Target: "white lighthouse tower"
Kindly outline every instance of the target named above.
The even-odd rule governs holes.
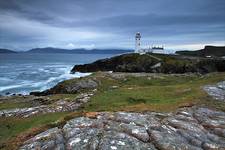
[[[141,42],[140,44],[141,36],[140,32],[137,32],[135,38],[135,53],[139,53],[141,48]]]

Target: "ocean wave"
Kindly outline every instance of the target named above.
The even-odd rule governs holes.
[[[39,72],[43,72],[47,73],[51,72],[50,69],[51,68],[45,69],[43,68],[39,68],[38,70]]]
[[[83,73],[77,72],[74,74],[70,74],[70,69],[71,71],[72,66],[65,66],[62,68],[57,68],[53,69],[54,71],[50,71],[46,72],[46,69],[42,68],[37,69],[40,71],[43,71],[49,75],[49,74],[53,74],[53,76],[48,76],[46,79],[30,83],[29,87],[31,87],[33,89],[40,91],[42,91],[52,87],[58,83],[64,80],[67,80],[73,78],[78,78],[90,75],[92,73]],[[48,68],[50,69],[52,70],[52,68]],[[62,64],[61,66],[63,66]]]
[[[47,54],[42,55],[34,54],[20,54],[18,55],[9,55],[1,61],[0,70],[0,94],[3,95],[8,92],[13,93],[28,93],[32,91],[36,91],[45,90],[52,87],[61,81],[73,78],[77,78],[85,76],[90,75],[90,73],[80,73],[70,74],[70,71],[75,64],[88,63],[97,60],[97,59],[109,57],[109,55],[76,55],[78,54],[73,55],[69,55],[59,54],[61,55]],[[80,58],[86,58],[82,60],[81,62]]]
[[[39,82],[32,84],[32,87],[38,87],[36,88],[40,87],[39,90],[42,91],[52,87],[53,86],[62,81],[74,78],[78,78],[90,75],[92,73],[82,73],[76,72],[78,73],[72,74],[66,73],[56,77],[51,77],[44,81]]]
[[[25,86],[28,84],[17,84],[19,85],[14,85],[4,86],[0,87],[0,92],[7,91],[5,90],[13,89]]]
[[[78,78],[90,75],[92,73],[80,73],[78,72],[74,74],[71,74],[67,72],[67,73],[54,77],[46,78],[48,79],[37,82],[29,80],[24,81],[19,84],[13,85],[13,84],[5,86],[0,86],[0,91],[2,94],[7,92],[14,93],[27,94],[32,91],[42,91],[52,87],[58,83],[62,81],[74,78]],[[7,78],[6,79],[7,81]],[[27,90],[24,90],[25,89]]]
[[[11,81],[11,79],[6,77],[0,77],[0,82],[5,82],[3,81],[7,82],[5,81]]]

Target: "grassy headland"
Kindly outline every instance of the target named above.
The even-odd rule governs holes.
[[[225,111],[225,107],[222,102],[214,100],[202,90],[202,86],[209,84],[214,84],[225,79],[225,73],[212,73],[204,75],[196,74],[162,74],[140,73],[111,73],[97,72],[90,76],[78,79],[72,79],[59,83],[63,87],[67,87],[71,83],[75,83],[85,79],[98,81],[97,91],[90,101],[75,113],[74,112],[52,113],[43,115],[39,115],[27,118],[18,118],[12,117],[4,118],[0,118],[1,123],[0,126],[0,141],[3,147],[9,143],[13,143],[17,144],[21,142],[18,138],[22,135],[26,135],[28,136],[46,130],[46,129],[60,124],[64,124],[66,120],[70,119],[75,116],[81,115],[85,112],[108,111],[136,111],[140,112],[147,111],[151,111],[164,112],[173,111],[180,107],[196,105],[201,105]],[[61,99],[68,100],[74,99],[78,94],[54,94],[46,96],[50,103]],[[26,105],[20,104],[16,101],[12,101],[1,103],[1,109],[11,108],[31,106],[31,104]],[[93,89],[85,89],[78,92],[87,92]]]
[[[195,73],[199,73],[203,74],[213,72],[225,72],[225,60],[221,58],[213,58],[195,57],[175,55],[158,54],[154,54],[150,53],[143,54],[129,53],[131,54],[126,54],[113,57],[112,58],[99,60],[89,64],[79,65],[75,65],[73,69],[71,71],[72,73],[77,72],[93,72],[102,71],[125,72],[138,72],[159,73],[179,73],[186,73],[190,72]]]
[[[7,149],[12,143],[18,146],[24,140],[33,135],[55,126],[63,125],[68,120],[74,117],[83,115],[88,112],[109,111],[118,111],[141,112],[148,111],[167,112],[174,111],[180,107],[198,105],[205,106],[220,110],[225,111],[225,106],[223,102],[214,100],[202,89],[203,86],[216,83],[225,80],[225,60],[221,59],[195,58],[183,56],[152,54],[141,55],[137,54],[128,54],[117,56],[110,59],[100,60],[93,63],[74,67],[73,71],[79,70],[88,71],[117,71],[118,73],[100,72],[96,72],[89,76],[77,79],[73,79],[61,82],[54,87],[43,92],[33,92],[34,96],[25,96],[4,97],[0,99],[0,111],[7,109],[33,107],[43,105],[55,105],[59,100],[68,101],[75,101],[77,96],[82,93],[90,92],[94,94],[87,103],[75,111],[71,112],[40,114],[27,118],[11,117],[0,117],[0,148]],[[127,73],[129,72],[141,72],[139,73]],[[183,73],[181,74],[171,74],[173,73]],[[125,72],[120,74],[119,71]]]
[[[208,105],[225,111],[225,106],[215,101],[210,97],[202,90],[202,86],[209,84],[214,84],[225,79],[225,73],[213,73],[205,75],[192,74],[176,75],[154,74],[146,74],[146,76],[141,76],[141,77],[130,75],[129,74],[119,78],[120,79],[107,76],[102,77],[100,72],[96,76],[100,78],[102,85],[98,88],[98,92],[84,108],[85,111],[172,111],[179,107],[200,104]]]

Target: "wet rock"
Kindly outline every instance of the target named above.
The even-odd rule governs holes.
[[[10,92],[6,92],[5,95],[11,95],[11,93]]]
[[[32,91],[34,92],[30,92],[30,95],[38,96],[42,96],[43,95],[42,92],[38,91]]]
[[[225,127],[225,113],[223,112],[213,110],[206,108],[191,107],[189,108],[183,108],[173,113],[157,113],[153,112],[139,113],[134,113],[118,112],[114,113],[104,112],[89,114],[86,116],[75,118],[69,121],[61,128],[54,128],[37,135],[24,143],[20,149],[28,149],[26,150],[35,149],[72,149],[83,150],[87,149],[114,150],[127,150],[134,149],[138,150],[142,149],[157,150],[157,149],[164,150],[186,150],[219,149],[225,149],[224,131]]]

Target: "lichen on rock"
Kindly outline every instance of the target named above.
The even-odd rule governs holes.
[[[158,113],[154,112],[138,113],[114,112],[116,113],[104,112],[95,113],[96,117],[81,117],[75,118],[69,121],[61,128],[56,128],[50,129],[40,134],[39,134],[25,142],[20,148],[21,150],[40,149],[76,149],[80,150],[91,149],[101,149],[103,150],[108,149],[117,150],[144,149],[155,150],[159,149],[166,150],[190,150],[213,149],[225,149],[225,142],[224,140],[225,136],[224,132],[225,126],[225,113],[202,107],[192,107],[188,108],[182,108],[173,113]]]

